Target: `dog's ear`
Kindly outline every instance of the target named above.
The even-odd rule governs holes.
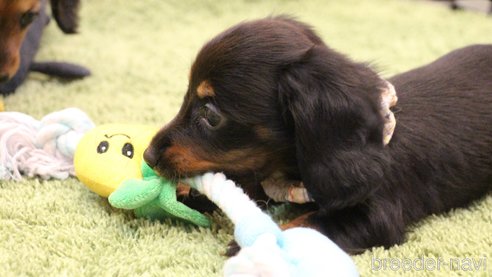
[[[326,182],[329,175],[311,171],[322,171],[328,166],[341,164],[333,161],[338,159],[348,163],[346,170],[359,170],[356,159],[347,156],[356,157],[356,153],[369,148],[378,150],[383,147],[383,132],[384,120],[380,112],[381,91],[387,84],[372,70],[367,65],[353,62],[344,56],[321,44],[312,47],[303,54],[298,61],[285,67],[279,76],[278,87],[280,106],[284,109],[283,113],[286,124],[294,131],[298,165],[303,179],[308,187],[310,182]]]
[[[384,121],[379,111],[380,107],[381,92],[386,85],[384,81],[372,70],[364,64],[356,63],[323,45],[315,45],[307,51],[298,62],[288,65],[282,72],[278,83],[281,106],[285,108],[284,114],[295,129],[296,139],[301,147],[315,148],[334,147],[346,148],[356,146],[363,146],[368,144],[383,145],[382,137]],[[335,149],[316,149],[330,152]]]
[[[77,32],[78,22],[78,12],[80,1],[78,0],[50,0],[52,11],[52,15],[60,28],[63,32],[68,34],[72,34]]]

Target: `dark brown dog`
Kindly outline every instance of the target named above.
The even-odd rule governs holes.
[[[310,27],[289,18],[277,17],[239,24],[217,36],[203,47],[192,66],[188,91],[178,115],[156,135],[145,153],[145,160],[162,175],[176,179],[209,171],[221,171],[241,184],[253,198],[264,196],[260,182],[279,171],[290,179],[302,181],[317,206],[315,212],[296,221],[296,225],[307,225],[319,229],[348,252],[358,252],[374,246],[389,247],[404,241],[404,231],[408,225],[430,214],[444,212],[467,204],[485,195],[492,188],[492,45],[478,45],[456,50],[428,65],[393,77],[388,80],[395,86],[399,99],[395,108],[396,128],[389,144],[385,146],[383,142],[384,117],[381,113],[381,95],[388,84],[365,64],[356,63],[326,46]]]
[[[43,6],[46,0],[0,0],[0,82],[6,82],[15,75],[19,67],[20,61],[20,50],[22,43],[31,24],[40,13]],[[79,0],[51,0],[51,5],[54,18],[62,30],[66,33],[75,33],[77,25],[77,9],[79,4]]]

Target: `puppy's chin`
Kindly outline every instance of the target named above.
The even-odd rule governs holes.
[[[179,173],[178,172],[171,169],[164,168],[164,169],[160,167],[155,167],[154,170],[155,173],[160,176],[170,180],[173,181],[177,181],[181,178]]]

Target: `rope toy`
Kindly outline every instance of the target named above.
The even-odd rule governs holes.
[[[86,114],[77,108],[68,108],[45,116],[39,121],[30,116],[17,112],[0,112],[0,180],[22,180],[22,174],[31,177],[38,176],[44,179],[54,178],[65,179],[74,174],[73,157],[78,142],[85,132],[93,128],[94,124]]]
[[[263,213],[247,195],[222,173],[208,173],[185,181],[205,195],[222,209],[235,226],[234,236],[237,242],[242,248],[238,255],[227,260],[224,266],[224,276],[325,276],[329,275],[336,276],[359,276],[356,267],[351,258],[329,239],[313,229],[299,227],[282,231],[267,214]]]

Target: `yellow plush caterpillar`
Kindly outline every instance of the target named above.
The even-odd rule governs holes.
[[[156,175],[152,169],[143,161],[143,153],[153,136],[159,129],[144,125],[110,124],[97,127],[86,133],[80,141],[75,152],[74,161],[76,177],[90,189],[101,196],[107,197],[111,205],[117,208],[133,210],[136,216],[157,219],[169,217],[181,219],[200,226],[206,227],[210,226],[210,222],[206,216],[178,201],[176,197],[176,183]]]
[[[158,129],[152,126],[142,125],[118,124],[108,124],[99,126],[86,133],[80,141],[77,147],[74,158],[74,164],[76,176],[91,190],[101,196],[108,197],[125,179],[142,179],[141,166],[143,159],[143,152]]]

